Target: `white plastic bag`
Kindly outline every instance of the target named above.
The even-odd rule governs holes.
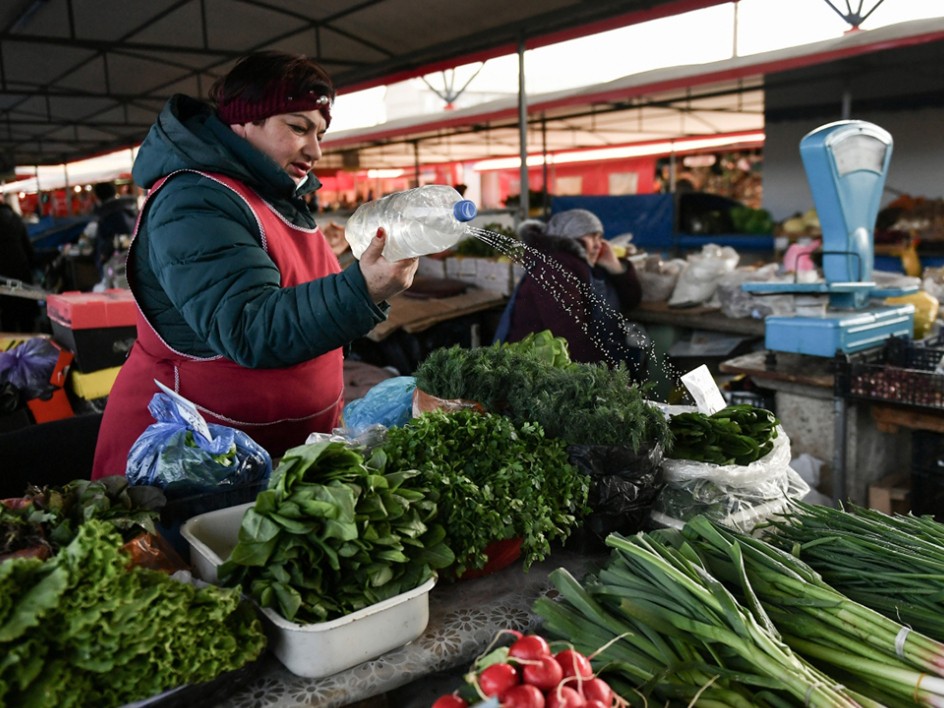
[[[686,264],[679,276],[668,303],[671,306],[695,306],[709,303],[715,294],[718,285],[722,277],[736,268],[739,261],[739,253],[729,246],[721,247],[714,244],[706,244],[700,253],[688,255]]]
[[[720,465],[689,460],[664,458],[663,471],[666,484],[653,506],[653,519],[661,524],[679,527],[695,516],[701,514],[741,531],[750,532],[756,524],[783,510],[789,499],[802,499],[811,488],[790,466],[791,456],[789,439],[781,427],[777,426],[778,436],[774,439],[772,452],[748,465]]]

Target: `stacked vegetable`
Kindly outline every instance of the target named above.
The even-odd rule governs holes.
[[[580,584],[562,568],[551,573],[561,600],[538,599],[534,609],[544,620],[544,633],[565,638],[585,653],[605,646],[593,660],[618,692],[664,702],[696,702],[700,705],[763,706],[802,705],[822,706],[944,704],[944,645],[840,594],[802,561],[759,539],[734,531],[704,517],[696,517],[680,531],[666,530],[625,538],[611,534],[607,542],[615,551],[606,567]]]
[[[163,497],[157,489],[128,488],[125,478],[110,478],[97,482],[77,481],[60,488],[31,488],[25,498],[0,505],[0,527],[11,534],[4,539],[10,556],[0,563],[0,705],[31,707],[60,706],[118,706],[155,696],[167,690],[214,679],[259,657],[267,643],[257,616],[237,591],[213,586],[199,588],[160,572],[131,564],[126,539],[136,540],[157,516],[150,503]]]
[[[467,685],[436,700],[432,708],[465,708],[476,700],[492,698],[498,700],[503,708],[611,708],[615,701],[625,704],[602,678],[595,675],[589,659],[569,645],[555,652],[543,636],[536,634],[522,635],[518,632],[509,632],[517,637],[509,647],[501,647],[478,659],[472,669],[465,677]]]
[[[426,413],[399,427],[391,428],[378,450],[385,455],[388,470],[420,470],[424,483],[434,494],[439,513],[438,520],[446,529],[446,542],[455,555],[454,575],[460,576],[468,569],[482,568],[488,560],[486,549],[493,541],[522,538],[522,554],[525,568],[549,555],[552,541],[566,539],[584,512],[590,481],[568,462],[566,448],[560,440],[547,439],[540,425],[533,423],[516,424],[506,417],[463,410],[448,414],[438,411]]]
[[[221,582],[228,585],[241,584],[260,606],[274,609],[286,619],[303,623],[323,622],[350,613],[415,588],[430,578],[436,569],[451,565],[455,557],[445,542],[445,530],[440,522],[431,481],[423,478],[418,470],[388,466],[383,452],[366,459],[360,451],[341,442],[322,442],[290,448],[281,459],[267,490],[261,492],[243,517],[236,547],[218,571]]]

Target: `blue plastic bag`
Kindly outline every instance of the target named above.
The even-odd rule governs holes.
[[[54,388],[50,381],[59,357],[59,351],[55,345],[46,338],[34,337],[4,352],[0,352],[0,383],[9,383],[22,392],[25,399],[39,398]]]
[[[226,426],[204,423],[200,417],[198,425],[194,423],[195,408],[187,415],[171,397],[164,393],[158,393],[153,396],[148,408],[156,422],[148,427],[134,443],[129,453],[126,474],[130,484],[155,486],[163,490],[168,499],[178,498],[217,492],[228,488],[266,484],[272,470],[271,456],[244,432]],[[209,432],[209,439],[201,432],[201,428]]]
[[[416,386],[414,376],[401,376],[387,379],[375,385],[362,397],[346,404],[342,412],[343,426],[356,433],[376,425],[381,425],[387,428],[403,425],[412,418],[412,397]]]

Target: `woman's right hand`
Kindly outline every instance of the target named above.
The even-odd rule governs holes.
[[[390,261],[383,257],[382,253],[386,240],[386,233],[381,227],[372,242],[363,252],[359,261],[359,266],[364,277],[370,296],[375,304],[382,302],[409,288],[413,281],[418,265],[418,258],[411,258],[395,261]]]

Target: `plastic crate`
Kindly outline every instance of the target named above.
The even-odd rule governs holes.
[[[909,339],[894,337],[889,339],[883,347],[860,353],[838,361],[835,379],[835,393],[847,399],[879,401],[930,409],[944,409],[944,373],[934,372],[944,362],[944,345],[939,339],[916,342]]]

